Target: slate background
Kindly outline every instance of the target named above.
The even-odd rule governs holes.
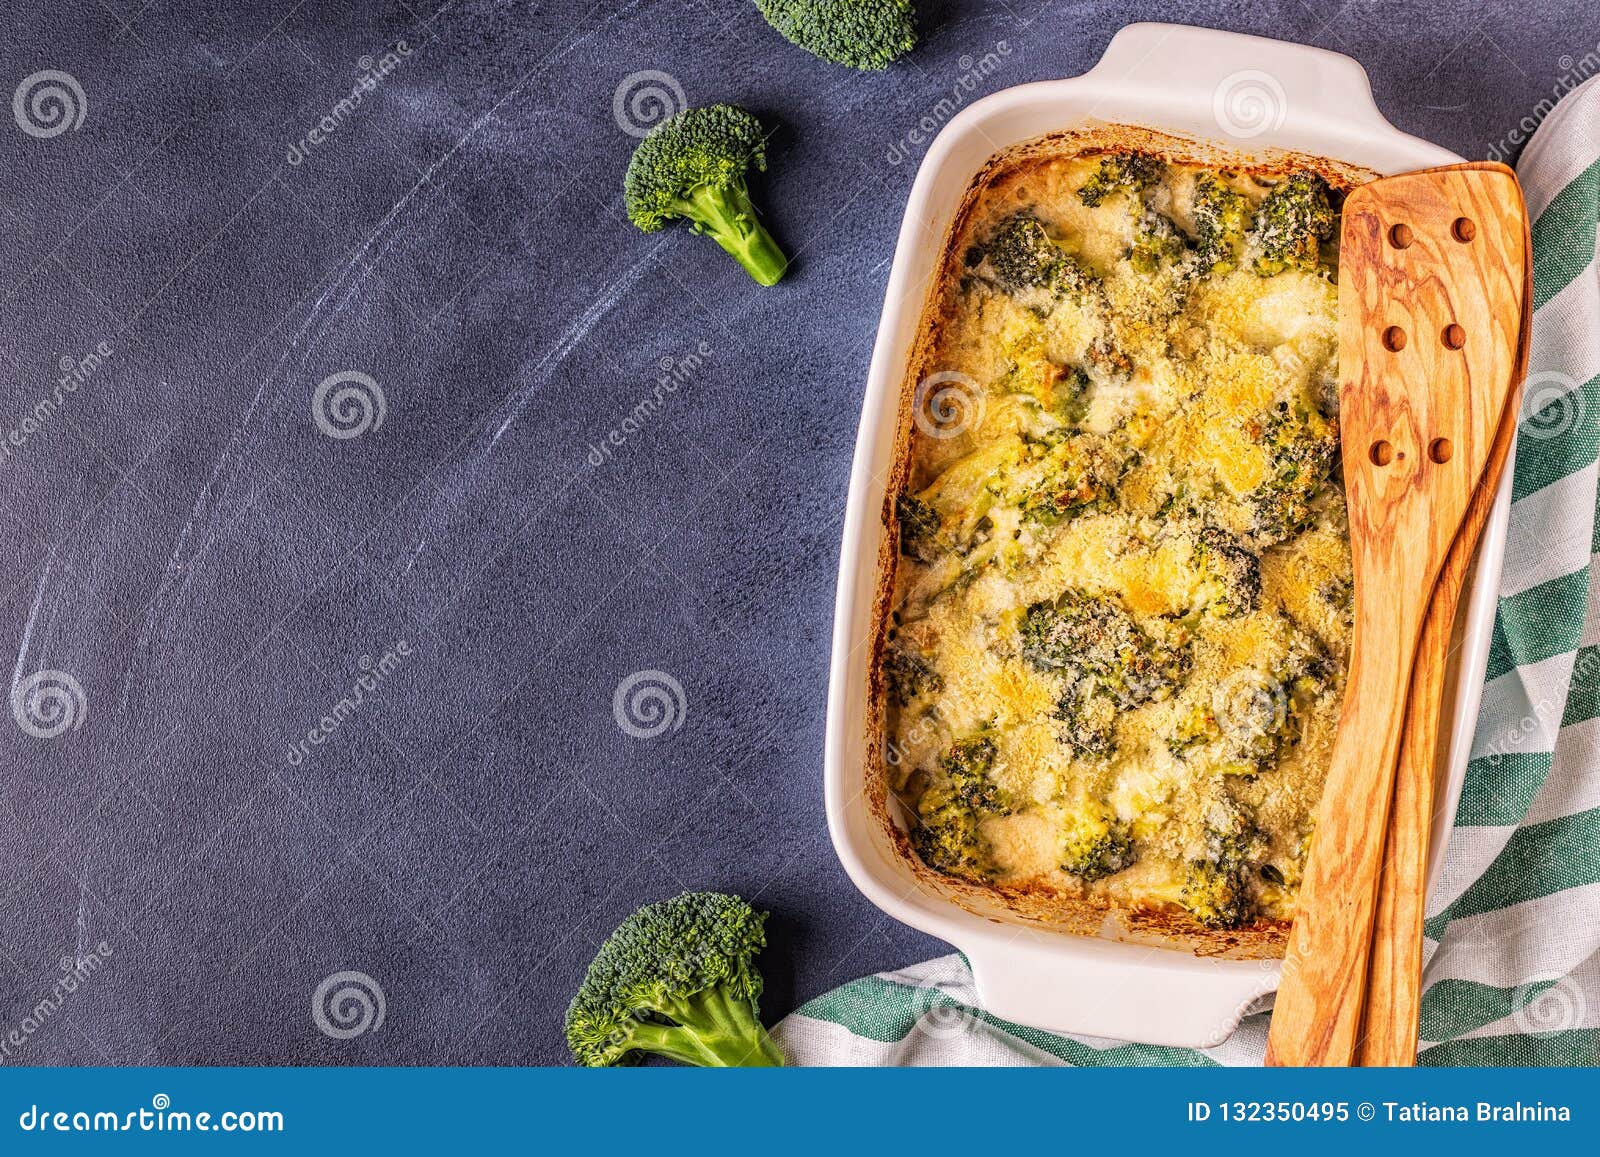
[[[88,101],[82,126],[41,140],[0,117],[0,427],[14,432],[54,388],[58,363],[108,343],[112,356],[0,462],[0,648],[16,653],[12,688],[41,670],[71,674],[83,689],[75,728],[45,740],[0,717],[0,1061],[34,1063],[561,1063],[560,1014],[598,940],[636,905],[689,886],[737,890],[773,910],[766,1011],[774,1017],[839,982],[944,950],[871,909],[837,868],[821,814],[820,760],[831,600],[849,453],[893,239],[922,145],[896,165],[886,153],[999,40],[1010,50],[979,91],[1084,71],[1122,23],[1163,18],[1277,35],[1356,55],[1394,124],[1471,156],[1484,156],[1600,39],[1591,0],[1538,4],[923,2],[925,45],[888,75],[854,75],[790,49],[741,1],[606,3],[62,0],[7,14],[0,91],[45,68],[71,73]],[[780,125],[760,200],[797,263],[785,283],[763,291],[711,245],[678,230],[646,238],[622,219],[619,178],[633,144],[612,113],[624,77],[666,70],[693,104],[731,99]],[[311,994],[338,970],[364,971],[384,990],[384,1024],[346,1041],[317,1030]],[[320,434],[311,412],[318,383],[347,369],[371,375],[387,402],[383,424],[346,440]],[[681,724],[650,740],[625,735],[612,714],[617,684],[641,669],[669,673],[684,690]],[[296,767],[287,754],[375,657],[404,640],[412,652],[355,713]],[[288,151],[400,39],[413,53],[298,165]],[[651,393],[666,358],[681,372],[662,409],[597,468],[588,451]],[[111,957],[49,1016],[36,1016],[70,960],[104,942]]]

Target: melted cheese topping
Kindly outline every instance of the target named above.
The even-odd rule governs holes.
[[[1336,289],[1330,268],[1257,276],[1246,253],[1231,272],[1197,271],[1192,252],[1142,272],[1128,259],[1144,210],[1160,211],[1195,245],[1195,168],[1166,164],[1153,187],[1086,206],[1077,194],[1098,163],[1093,157],[1050,160],[1000,178],[985,191],[955,252],[969,256],[942,291],[935,338],[922,375],[943,371],[976,395],[956,436],[915,435],[908,494],[934,513],[936,546],[900,559],[886,663],[911,663],[922,675],[890,699],[887,716],[895,788],[914,810],[931,815],[934,787],[951,782],[951,750],[977,736],[993,745],[981,772],[987,804],[974,810],[976,865],[934,864],[969,879],[1102,896],[1120,908],[1195,909],[1187,874],[1216,855],[1220,814],[1245,847],[1230,864],[1254,918],[1288,919],[1333,741],[1349,641],[1350,557],[1336,459],[1299,453],[1336,444]],[[1151,687],[1121,688],[1121,670],[1084,669],[1073,654],[1044,653],[1028,641],[1041,616],[1075,599],[1124,623],[1167,671]],[[1057,297],[1007,288],[982,255],[989,238],[1019,211],[1031,215],[1094,280],[1093,293]],[[1076,856],[1086,829],[1119,832],[1130,848],[1087,871]],[[1220,176],[1253,207],[1266,192],[1253,178]],[[1257,593],[1228,585],[1240,572],[1254,573]],[[1280,492],[1299,496],[1290,516],[1278,517]],[[1039,516],[1041,494],[1064,508]]]

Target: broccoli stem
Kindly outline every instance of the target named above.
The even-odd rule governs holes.
[[[696,187],[688,200],[679,205],[679,212],[694,223],[695,231],[709,236],[740,263],[757,282],[764,286],[772,286],[780,280],[787,269],[788,259],[777,243],[759,222],[753,205],[743,184],[722,186],[701,185]]]
[[[684,1000],[676,1001],[665,1011],[678,1024],[668,1025],[650,1022],[637,1023],[630,1036],[633,1047],[660,1053],[685,1064],[703,1067],[783,1067],[784,1057],[758,1020],[750,1003],[719,987],[704,991]]]

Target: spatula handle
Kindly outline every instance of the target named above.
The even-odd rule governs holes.
[[[1365,1017],[1355,1062],[1364,1066],[1409,1066],[1415,1062],[1420,1005],[1421,946],[1425,901],[1425,886],[1439,741],[1439,725],[1453,622],[1470,552],[1459,567],[1445,566],[1425,620],[1413,669],[1404,734],[1396,768],[1390,824],[1376,908]]]
[[[1371,817],[1388,816],[1412,667],[1421,628],[1411,603],[1386,607],[1381,599],[1365,596],[1357,585],[1355,641],[1339,726],[1341,741],[1335,747],[1314,839],[1316,848],[1308,861],[1270,1028],[1267,1063],[1274,1065],[1350,1065],[1359,1038],[1367,983],[1370,941],[1385,843],[1385,825]],[[1360,736],[1360,742],[1345,741],[1344,736]]]

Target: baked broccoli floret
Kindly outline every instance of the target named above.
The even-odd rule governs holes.
[[[1259,545],[1268,546],[1290,539],[1309,527],[1316,520],[1313,502],[1326,485],[1339,453],[1339,433],[1337,424],[1311,409],[1282,402],[1260,423],[1260,438],[1272,462],[1272,476],[1248,496],[1253,509],[1252,535]]]
[[[964,807],[982,811],[997,811],[1001,809],[1000,788],[988,777],[996,756],[996,745],[991,737],[980,735],[956,742],[939,763],[946,776],[953,798]]]
[[[1080,816],[1074,831],[1067,837],[1060,866],[1062,871],[1089,883],[1119,872],[1131,866],[1137,858],[1129,826],[1113,817],[1102,815]]]
[[[948,544],[945,539],[940,516],[931,504],[913,495],[902,493],[896,500],[896,518],[899,530],[900,550],[902,554],[924,563],[931,563],[947,550]]]
[[[1209,704],[1201,703],[1192,706],[1179,720],[1176,730],[1167,739],[1167,747],[1174,756],[1184,758],[1195,748],[1214,742],[1222,733]]]
[[[1094,340],[1087,351],[1088,360],[1105,375],[1117,377],[1124,377],[1130,374],[1134,368],[1133,361],[1129,354],[1117,344],[1109,334]]]
[[[1193,554],[1193,562],[1206,574],[1206,604],[1226,618],[1255,611],[1259,604],[1261,581],[1259,557],[1226,531],[1216,527],[1206,526],[1197,534]]]
[[[1064,692],[1053,713],[1055,718],[1067,724],[1060,737],[1070,750],[1078,757],[1095,760],[1109,758],[1117,749],[1115,727],[1117,715],[1117,703],[1110,695],[1099,690],[1092,681],[1085,680],[1071,686]]]
[[[1044,225],[1035,217],[1024,213],[1016,215],[1000,226],[984,250],[985,258],[999,286],[1008,293],[1015,295],[1036,292],[1055,298],[1082,295],[1093,283],[1092,277],[1050,237]]]
[[[974,880],[984,879],[989,870],[987,848],[979,830],[981,814],[961,804],[946,786],[931,786],[923,794],[918,804],[917,822],[910,833],[911,842],[918,855],[930,869]]]
[[[1053,447],[1044,462],[1044,477],[1024,497],[1022,507],[1024,517],[1051,525],[1089,511],[1105,509],[1115,504],[1117,483],[1128,462],[1105,452],[1105,447],[1091,437],[1065,439]]]
[[[1276,766],[1284,753],[1302,738],[1306,710],[1328,689],[1336,674],[1333,664],[1308,637],[1297,634],[1283,663],[1270,674],[1246,670],[1219,686],[1210,705],[1197,705],[1190,710],[1168,741],[1169,750],[1184,759],[1198,746],[1213,744],[1214,769],[1221,774],[1252,778]]]
[[[1120,153],[1103,155],[1096,169],[1077,192],[1083,204],[1090,207],[1099,207],[1108,197],[1121,193],[1137,195],[1157,181],[1160,177],[1161,165],[1155,158],[1135,153]]]
[[[890,700],[896,705],[903,707],[913,702],[925,694],[936,693],[943,688],[943,679],[935,669],[922,657],[896,647],[886,654],[883,665],[884,674]]]
[[[1245,877],[1252,861],[1259,851],[1260,841],[1255,827],[1236,804],[1223,800],[1210,808],[1205,831],[1205,845],[1202,855],[1187,865],[1182,901],[1196,922],[1207,928],[1228,929],[1240,927],[1251,919],[1252,908]]]
[[[1091,690],[1109,695],[1121,711],[1164,697],[1186,672],[1185,654],[1164,647],[1143,630],[1124,609],[1113,600],[1070,589],[1052,602],[1037,603],[1028,608],[1020,627],[1022,655],[1038,669],[1056,671],[1066,679],[1069,691],[1086,681],[1091,687],[1078,689],[1081,697]]]
[[[1299,739],[1299,713],[1291,708],[1289,697],[1293,681],[1277,681],[1264,677],[1250,676],[1218,692],[1212,712],[1218,738],[1225,740],[1217,770],[1222,774],[1252,778],[1276,766],[1283,750]]]
[[[1197,264],[1201,274],[1225,274],[1236,268],[1244,245],[1247,225],[1247,206],[1243,195],[1229,188],[1215,174],[1207,173],[1197,178],[1192,201],[1192,213],[1196,232]]]
[[[1065,368],[1054,386],[1052,409],[1062,420],[1072,426],[1076,426],[1083,421],[1088,409],[1087,391],[1091,382],[1087,371],[1081,364]]]
[[[882,70],[916,45],[915,13],[910,0],[756,0],[756,5],[769,24],[792,43],[822,59],[860,70]]]
[[[735,895],[691,892],[635,911],[601,946],[566,1014],[566,1038],[578,1064],[594,1067],[632,1064],[644,1053],[654,1053],[695,1066],[781,1066],[784,1059],[757,1019],[762,980],[754,959],[765,944],[764,916]]]
[[[1211,861],[1201,860],[1187,864],[1183,892],[1183,903],[1197,923],[1207,928],[1220,929],[1235,929],[1247,922],[1250,914],[1250,904],[1242,873]]]
[[[1339,576],[1329,580],[1317,589],[1317,598],[1336,614],[1348,623],[1352,620],[1353,614],[1354,584],[1352,576]]]
[[[1134,240],[1127,256],[1132,267],[1141,274],[1151,275],[1164,267],[1178,262],[1186,252],[1185,237],[1169,217],[1152,209],[1145,209],[1135,229]]]
[[[910,836],[917,853],[930,868],[975,880],[984,878],[989,870],[987,846],[979,831],[984,818],[1009,813],[1001,788],[988,777],[996,756],[996,745],[990,736],[981,734],[957,741],[940,760],[917,804],[918,821]]]
[[[635,148],[624,178],[625,205],[630,220],[645,233],[658,231],[674,218],[687,220],[695,232],[707,235],[732,256],[762,285],[774,285],[787,270],[787,257],[759,221],[745,182],[749,169],[765,170],[765,139],[761,123],[749,112],[727,104],[686,110],[657,125]]]
[[[1299,173],[1285,179],[1271,190],[1256,211],[1254,228],[1260,253],[1254,263],[1255,273],[1270,278],[1292,267],[1315,272],[1319,268],[1321,244],[1333,237],[1336,217],[1329,200],[1329,188],[1320,176],[1309,173]]]

